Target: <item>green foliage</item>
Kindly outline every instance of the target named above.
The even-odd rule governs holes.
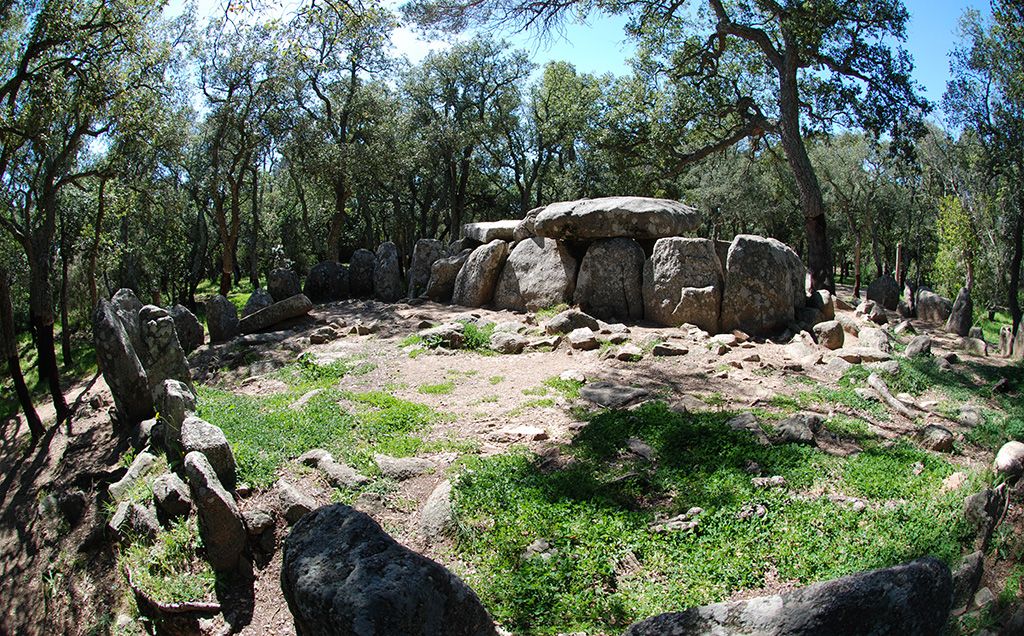
[[[423,394],[441,395],[445,395],[453,393],[455,388],[455,384],[452,380],[434,384],[426,384],[419,386],[418,391]]]
[[[209,601],[213,599],[215,576],[207,561],[201,554],[201,545],[195,516],[176,520],[169,529],[161,531],[150,546],[143,541],[133,541],[129,548],[120,555],[119,562],[132,573],[133,582],[150,597],[162,603],[179,603],[193,601]]]
[[[567,310],[569,307],[564,302],[553,306],[540,309],[535,312],[535,315],[538,322],[543,322],[562,312]]]
[[[585,383],[575,380],[564,380],[557,376],[553,376],[543,381],[544,385],[557,391],[567,400],[574,400],[578,398],[582,387]]]
[[[847,461],[808,447],[793,445],[762,447],[746,434],[723,426],[732,413],[676,414],[659,402],[631,411],[605,411],[593,416],[568,449],[574,461],[560,469],[542,468],[525,452],[466,461],[453,498],[460,528],[459,557],[471,567],[470,581],[498,620],[519,634],[550,634],[568,631],[615,632],[638,618],[724,599],[736,590],[764,586],[770,569],[782,580],[816,581],[930,554],[954,563],[970,535],[960,512],[962,492],[941,493],[941,479],[954,470],[950,464],[906,445],[875,449]],[[784,476],[790,489],[800,492],[833,492],[862,497],[869,507],[861,514],[821,496],[793,497],[783,491],[755,489],[744,466],[751,460],[761,465],[764,474]],[[647,527],[655,518],[669,518],[696,505],[704,509],[695,532],[654,534]],[[623,453],[629,437],[641,438],[658,452],[653,466]],[[556,551],[549,559],[524,557],[524,549],[538,537],[549,541]],[[769,510],[764,518],[739,519],[739,512],[758,503]],[[925,470],[913,475],[916,462],[923,462]]]
[[[939,291],[948,297],[954,297],[963,285],[965,268],[973,268],[978,244],[974,222],[969,212],[958,197],[946,196],[939,200],[939,213],[937,221],[939,250],[935,258],[934,270]]]
[[[473,351],[490,353],[490,339],[495,327],[494,323],[486,323],[482,325],[467,320],[462,322],[464,326],[464,338],[462,347]]]

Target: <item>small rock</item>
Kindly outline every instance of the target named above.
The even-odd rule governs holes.
[[[919,335],[914,337],[908,345],[904,353],[905,358],[911,358],[924,355],[930,355],[931,353],[932,339],[926,335]]]
[[[748,520],[754,518],[764,518],[768,513],[768,509],[762,504],[748,504],[743,506],[737,514],[737,518],[740,520]]]
[[[973,600],[973,604],[975,607],[982,608],[988,606],[996,600],[996,597],[989,587],[983,587],[975,593]]]
[[[539,558],[546,561],[556,555],[558,551],[545,539],[540,538],[533,541],[524,551],[521,557],[525,560],[535,558]]]
[[[406,480],[432,472],[437,468],[436,464],[428,459],[415,457],[396,458],[381,454],[375,454],[373,459],[384,477],[400,481]]]
[[[840,349],[844,345],[845,337],[845,333],[840,322],[833,320],[830,320],[814,325],[813,330],[815,336],[819,344],[827,349],[832,350]]]
[[[570,369],[562,372],[559,376],[560,380],[568,382],[573,382],[586,383],[586,376],[580,371],[575,369]]]
[[[272,529],[275,525],[273,516],[267,511],[259,509],[255,509],[244,512],[243,517],[246,529],[250,537],[257,537],[266,531]]]
[[[970,404],[963,404],[960,409],[958,421],[961,425],[967,427],[975,427],[980,425],[984,422],[984,418],[980,410],[977,406]]]
[[[760,356],[755,353],[745,356],[742,360],[743,362],[754,363],[760,362],[761,360]]]
[[[784,443],[814,444],[814,435],[822,429],[822,417],[813,413],[798,413],[778,422],[775,427],[776,431],[775,443]]]
[[[160,530],[160,526],[153,511],[137,503],[126,501],[119,503],[107,526],[121,543],[130,543],[136,540],[140,540],[146,543],[152,542]]]
[[[656,453],[655,449],[644,441],[635,437],[631,437],[626,440],[626,448],[632,453],[640,457],[649,462],[654,460]]]
[[[311,497],[303,493],[282,478],[278,480],[274,487],[282,510],[282,515],[291,526],[297,523],[302,517],[318,507],[316,501]]]
[[[595,334],[590,328],[583,327],[573,330],[568,334],[568,338],[571,348],[584,351],[596,349],[600,346]]]
[[[775,488],[785,488],[787,483],[784,477],[777,475],[776,476],[766,477],[756,477],[751,479],[751,484],[756,488],[768,489]]]
[[[585,399],[606,408],[620,408],[632,402],[648,396],[648,392],[643,389],[619,385],[605,381],[590,383],[581,388],[580,395]]]
[[[192,416],[186,418],[181,427],[181,440],[183,451],[186,455],[196,450],[206,456],[209,462],[216,472],[220,483],[230,491],[234,489],[236,482],[236,469],[235,462],[229,442],[221,429],[197,417]]]
[[[727,421],[726,425],[733,430],[744,431],[748,432],[755,437],[758,442],[762,445],[767,445],[770,443],[767,437],[753,413],[745,412],[733,417]]]
[[[113,499],[116,500],[123,496],[131,487],[134,483],[150,472],[154,470],[157,462],[157,457],[151,453],[145,452],[140,452],[132,462],[124,476],[118,481],[113,483],[108,487],[108,491]]]
[[[1004,475],[1010,478],[1015,478],[1020,476],[1024,471],[1024,443],[1017,441],[1010,441],[1003,445],[997,453],[994,462],[994,469],[997,474]]]
[[[186,485],[183,480],[174,473],[166,473],[156,479],[153,484],[153,491],[154,501],[158,508],[163,511],[167,518],[171,519],[188,515],[192,508],[192,501]]]
[[[438,484],[427,498],[420,516],[420,528],[423,535],[430,541],[439,541],[451,534],[455,526],[451,503],[451,482],[446,480]]]
[[[517,333],[508,331],[495,331],[490,338],[490,348],[494,351],[504,354],[519,354],[525,349],[528,343],[527,339],[523,336]]]
[[[927,425],[919,434],[919,439],[922,446],[929,450],[940,452],[952,452],[954,438],[952,432],[943,427],[935,425]]]
[[[545,332],[550,335],[562,335],[567,334],[579,328],[588,328],[595,331],[601,329],[596,319],[583,312],[573,309],[561,312],[544,323]]]
[[[621,345],[615,352],[614,356],[617,360],[631,362],[640,360],[643,356],[643,351],[638,347],[630,343]]]
[[[660,342],[653,347],[652,351],[652,355],[658,357],[666,357],[686,355],[689,351],[687,348],[672,342]]]
[[[540,441],[548,439],[548,434],[544,429],[530,426],[520,426],[518,427],[501,430],[491,434],[489,437],[492,441],[501,442],[534,441]]]
[[[917,333],[913,326],[910,320],[902,320],[893,330],[894,335],[901,335],[906,334],[911,335]]]
[[[368,483],[372,480],[346,464],[336,461],[331,454],[322,449],[312,449],[299,457],[298,461],[304,465],[313,467],[321,471],[332,485],[339,488],[354,488]]]

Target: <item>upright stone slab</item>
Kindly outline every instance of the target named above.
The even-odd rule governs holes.
[[[551,204],[538,213],[534,222],[534,230],[537,236],[565,240],[585,240],[622,237],[643,240],[648,240],[681,235],[695,230],[700,224],[700,217],[696,210],[677,201],[640,197],[605,197],[594,199],[585,199]]]
[[[655,244],[651,258],[645,262],[642,288],[646,319],[668,326],[678,326],[685,323],[693,324],[708,332],[718,332],[720,307],[724,276],[712,240],[699,238],[661,238]]]
[[[115,292],[111,299],[115,312],[122,324],[134,348],[140,355],[143,347],[141,337],[141,327],[139,319],[139,313],[143,305],[134,292],[127,288],[121,288]]]
[[[283,268],[278,268],[271,271],[267,280],[267,291],[276,303],[300,293],[301,293],[299,276],[289,269]]]
[[[892,311],[896,310],[899,302],[900,288],[896,280],[891,275],[885,275],[876,279],[868,286],[866,294],[867,299],[874,301],[886,309]]]
[[[405,293],[401,275],[398,248],[393,242],[384,242],[378,248],[376,253],[373,282],[374,296],[379,300],[390,303],[401,299]]]
[[[752,335],[765,335],[785,328],[795,319],[795,308],[805,306],[803,285],[807,271],[795,252],[784,244],[774,239],[751,235],[738,235],[734,240],[727,257],[721,319],[721,330],[727,332],[738,329]]]
[[[952,311],[953,305],[952,301],[935,293],[930,290],[922,288],[917,293],[916,298],[915,309],[917,318],[923,322],[934,324],[944,324],[948,319]]]
[[[134,347],[112,303],[102,298],[93,315],[93,328],[97,359],[118,410],[129,422],[138,422],[153,416],[153,407],[148,378]]]
[[[472,223],[463,225],[463,236],[467,238],[482,244],[488,243],[494,240],[511,241],[513,240],[514,231],[519,222],[518,220],[500,220],[502,221]]]
[[[205,343],[205,333],[202,326],[194,314],[182,305],[176,304],[168,310],[174,322],[176,333],[180,344],[185,354],[189,354]]]
[[[373,285],[376,256],[368,249],[358,249],[352,254],[349,265],[349,276],[350,294],[354,297],[369,297],[373,295]]]
[[[342,504],[333,504],[318,509],[302,517],[284,542],[281,575],[282,590],[294,619],[296,632],[302,636],[352,635],[455,636],[496,636],[496,631],[491,619],[473,591],[455,575],[440,565],[404,547],[393,539],[370,517]]]
[[[613,318],[621,320],[642,318],[644,310],[642,284],[645,255],[638,242],[628,238],[613,238],[593,241],[582,260],[572,301],[586,313],[598,318],[608,320]]]
[[[207,328],[210,336],[210,341],[214,344],[231,340],[239,334],[239,321],[236,307],[223,295],[218,294],[208,299],[205,304]]]
[[[196,396],[191,387],[175,379],[167,379],[153,390],[153,401],[164,428],[164,444],[170,459],[179,459],[183,456],[181,438],[181,428],[184,420],[196,411]]]
[[[535,311],[571,301],[576,284],[577,261],[559,241],[536,237],[522,240],[514,247],[501,273],[494,296],[495,308],[521,311]]]
[[[472,252],[456,277],[453,292],[452,303],[468,307],[480,307],[491,302],[499,275],[508,255],[508,245],[504,240],[497,239],[479,247]]]
[[[659,615],[631,626],[623,636],[728,635],[816,636],[821,635],[840,636],[871,635],[930,636],[942,633],[949,615],[953,591],[952,576],[947,566],[935,558],[927,557],[902,565],[860,573],[775,595],[698,607],[681,612]]]
[[[250,334],[265,330],[286,320],[299,317],[308,313],[313,307],[312,303],[304,294],[298,294],[287,299],[283,300],[242,319],[239,324],[240,331],[245,334]]]
[[[415,244],[408,273],[408,297],[416,298],[425,292],[430,279],[432,265],[439,259],[443,258],[446,254],[446,247],[442,241],[435,239],[419,239]]]
[[[205,421],[198,417],[191,416],[186,418],[181,426],[181,443],[183,452],[186,456],[194,451],[202,453],[207,459],[216,473],[221,484],[229,491],[234,490],[236,481],[236,467],[233,453],[225,435],[220,428]]]
[[[154,388],[168,379],[176,379],[190,386],[192,381],[187,360],[177,337],[173,319],[167,311],[154,305],[145,305],[140,312],[140,319],[142,338],[144,349],[142,360],[148,379],[150,396]]]
[[[201,452],[192,452],[185,456],[184,467],[193,503],[198,513],[199,531],[205,550],[207,559],[214,570],[219,573],[230,573],[237,570],[246,547],[247,535],[237,506],[233,498],[224,488],[207,458]]]
[[[256,288],[250,295],[242,309],[241,314],[242,319],[258,311],[270,306],[274,303],[274,299],[268,292],[261,288]]]
[[[960,289],[946,324],[946,330],[951,333],[964,337],[968,336],[973,322],[973,302],[968,289],[964,287]]]
[[[428,298],[437,302],[451,302],[457,276],[472,253],[473,249],[466,249],[454,255],[446,258],[440,258],[432,264],[430,277],[426,287],[426,294]]]
[[[314,266],[307,275],[303,292],[313,303],[325,303],[346,299],[349,294],[349,273],[346,267],[335,261],[325,261]]]

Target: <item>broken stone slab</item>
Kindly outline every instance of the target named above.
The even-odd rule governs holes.
[[[297,294],[275,303],[269,307],[260,310],[242,319],[239,323],[239,330],[245,334],[252,334],[269,328],[283,321],[305,315],[313,308],[312,302],[304,294]]]
[[[294,525],[304,516],[319,506],[313,498],[299,490],[282,477],[275,483],[274,488],[280,506],[281,514],[290,525]]]
[[[931,356],[932,339],[927,335],[918,335],[911,340],[904,352],[905,358],[911,358],[919,356]]]
[[[620,408],[630,403],[648,396],[648,391],[640,388],[618,385],[608,381],[601,381],[588,384],[580,388],[580,395],[585,399],[600,406],[607,408]]]
[[[153,484],[153,494],[154,502],[159,510],[169,519],[187,516],[192,508],[192,501],[186,484],[177,474],[169,472],[158,477]]]
[[[696,209],[676,201],[643,197],[604,197],[600,198],[561,202],[549,205],[539,212],[534,221],[534,230],[537,236],[559,239],[597,239],[622,237],[635,239],[648,240],[682,235],[695,230],[700,224],[700,216]]]
[[[373,459],[384,477],[396,480],[402,481],[433,472],[438,467],[434,462],[426,458],[412,457],[397,458],[382,454],[375,454]]]
[[[775,430],[774,443],[781,443],[814,444],[815,436],[822,428],[823,422],[821,416],[813,413],[797,413],[776,423]]]
[[[118,500],[138,481],[154,470],[158,460],[156,456],[148,452],[143,451],[137,454],[128,469],[125,475],[119,480],[109,485],[108,492],[114,500]]]
[[[504,241],[512,241],[514,237],[514,232],[516,227],[520,221],[514,219],[489,222],[468,223],[463,225],[463,236],[481,244],[485,244],[497,239]]]
[[[181,427],[181,439],[182,451],[186,456],[194,452],[199,452],[205,457],[216,472],[219,482],[229,491],[233,490],[236,484],[236,465],[230,445],[223,431],[218,427],[194,416],[190,416],[185,419]]]
[[[952,592],[952,577],[947,566],[935,558],[927,557],[909,563],[888,568],[859,573],[784,593],[747,600],[696,607],[682,612],[663,614],[632,625],[623,636],[657,636],[701,634],[716,634],[792,636],[874,634],[894,634],[924,636],[941,633],[949,615]]]
[[[152,510],[140,504],[127,501],[119,502],[108,524],[108,528],[118,541],[127,544],[137,540],[147,543],[151,543],[161,529],[155,514]]]
[[[205,456],[197,451],[185,455],[184,466],[193,503],[198,513],[199,531],[206,553],[207,558],[215,572],[226,573],[237,570],[247,544],[247,536],[240,513],[234,500],[221,484],[216,473]]]
[[[581,328],[588,328],[595,332],[601,330],[597,320],[591,316],[581,311],[574,309],[569,309],[554,316],[544,323],[544,329],[547,334],[552,335],[564,335]]]
[[[321,471],[332,485],[341,488],[354,488],[368,483],[372,480],[346,464],[337,461],[330,453],[322,449],[313,449],[302,454],[298,459],[299,463],[316,468]]]
[[[436,486],[427,499],[420,514],[420,531],[428,541],[440,541],[451,535],[455,528],[455,522],[452,510],[451,497],[452,483],[447,479]]]
[[[679,344],[670,341],[668,342],[660,342],[654,345],[651,352],[653,356],[660,357],[669,357],[686,355],[689,351],[689,349]]]
[[[517,354],[522,353],[529,341],[523,336],[517,333],[502,331],[495,331],[490,338],[490,348],[494,351],[504,354]]]
[[[281,573],[281,586],[299,635],[368,634],[416,636],[458,635],[463,636],[498,636],[493,623],[474,592],[450,571],[396,542],[369,516],[343,504],[334,504],[319,509],[303,518],[294,528],[284,543]]]
[[[600,345],[595,333],[590,328],[584,327],[572,330],[568,335],[568,340],[571,348],[584,351],[597,349]]]

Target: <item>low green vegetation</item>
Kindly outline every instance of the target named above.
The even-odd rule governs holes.
[[[152,544],[135,540],[119,557],[120,564],[130,570],[134,584],[148,596],[158,602],[167,603],[212,600],[215,586],[215,575],[206,560],[197,556],[201,547],[196,518],[192,517],[172,522],[170,528],[160,532]]]
[[[536,311],[535,316],[538,322],[543,322],[560,313],[567,310],[569,308],[567,304],[563,303],[544,308]]]
[[[886,447],[865,439],[865,451],[849,458],[834,457],[806,445],[759,446],[748,434],[725,427],[731,412],[674,413],[663,403],[650,403],[632,411],[603,411],[592,415],[567,451],[573,461],[553,471],[525,452],[466,460],[454,497],[459,526],[458,558],[468,565],[470,581],[498,620],[517,634],[550,634],[575,631],[618,633],[630,622],[647,616],[728,598],[733,591],[764,586],[770,576],[805,583],[892,564],[930,553],[951,563],[958,559],[969,535],[961,510],[964,491],[943,492],[941,482],[958,468],[945,460],[902,443]],[[700,506],[696,530],[662,533],[649,530],[650,523],[684,513]],[[787,488],[761,489],[751,483],[750,462],[758,464],[761,475],[785,477]],[[626,450],[629,438],[641,439],[657,452],[653,464]],[[545,557],[524,555],[528,545],[542,538],[554,548]],[[846,501],[828,495],[859,498],[867,507],[859,513]],[[981,477],[970,475],[966,489],[978,489]]]
[[[422,394],[437,395],[445,395],[453,393],[455,388],[455,382],[450,380],[444,382],[432,384],[426,384],[418,386],[418,392]]]
[[[585,383],[575,380],[567,380],[556,376],[544,380],[544,385],[561,393],[564,398],[568,400],[574,400],[578,398],[580,394],[580,390]]]
[[[69,365],[65,363],[62,349],[58,344],[55,349],[58,364],[61,371],[62,384],[67,385],[77,383],[92,377],[98,373],[95,352],[91,337],[76,336],[73,340],[74,361]],[[40,403],[49,399],[49,389],[46,381],[40,381],[38,373],[38,354],[29,334],[22,334],[17,345],[22,374],[36,407]],[[7,370],[6,361],[4,361],[0,373],[0,419],[12,418],[21,408],[14,390],[13,380]],[[59,344],[61,336],[59,330],[54,336]]]

